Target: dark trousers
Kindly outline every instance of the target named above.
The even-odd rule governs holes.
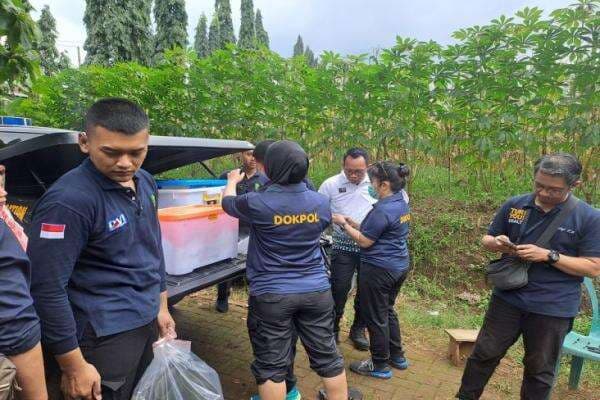
[[[549,399],[554,382],[555,374],[555,366],[558,359],[564,338],[571,329],[573,319],[547,316],[526,312],[509,304],[496,296],[492,296],[486,315],[472,354],[468,360],[463,374],[461,386],[457,398],[466,400],[479,399],[487,383],[495,369],[510,347],[523,335],[525,354],[523,361],[524,365],[524,374],[521,389],[521,399],[528,400],[544,400]]]
[[[226,281],[222,282],[217,285],[217,290],[218,294],[217,296],[218,300],[221,300],[228,301],[229,296],[230,294],[232,281]]]
[[[96,368],[101,377],[102,400],[129,400],[132,396],[132,392],[153,358],[152,345],[158,338],[158,328],[156,320],[149,324],[132,330],[104,337],[96,337],[91,327],[86,328],[80,341],[80,348],[86,361]],[[50,400],[61,400],[60,388],[61,372],[53,357],[46,357],[47,365],[47,376]]]
[[[360,310],[362,311],[362,318],[366,323],[370,339],[370,349],[373,362],[377,368],[386,367],[391,357],[404,357],[404,353],[401,340],[400,325],[394,305],[400,289],[406,278],[408,271],[395,271],[363,263],[360,270],[359,285],[361,296]]]
[[[307,352],[311,368],[321,377],[336,377],[344,371],[343,357],[337,351],[333,331],[333,302],[330,290],[298,294],[264,294],[256,296],[250,296],[247,325],[255,359],[251,368],[258,385],[262,384],[269,380],[276,382],[287,381],[295,351],[294,344],[297,337],[301,340]]]
[[[296,348],[298,337],[295,331],[292,338],[292,350],[291,357],[286,376],[285,380],[286,384],[286,391],[289,392],[295,387],[297,383],[297,379],[294,373],[294,361],[296,353]],[[228,301],[231,290],[232,281],[226,281],[218,284],[218,300],[223,300]]]
[[[335,305],[335,322],[334,329],[336,333],[339,332],[339,327],[341,319],[344,313],[345,305],[351,288],[353,276],[355,272],[360,271],[360,254],[335,250],[331,256],[331,277],[332,293]],[[361,314],[359,310],[360,300],[360,285],[359,287],[354,302],[355,317],[352,326],[354,328],[363,328],[367,325],[361,320]]]

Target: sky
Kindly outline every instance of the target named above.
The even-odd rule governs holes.
[[[310,46],[317,55],[328,49],[343,54],[372,53],[375,49],[394,46],[396,36],[410,37],[425,41],[432,40],[444,44],[453,43],[452,33],[459,29],[488,23],[501,15],[513,16],[515,12],[526,7],[539,7],[547,12],[573,4],[575,0],[385,0],[254,0],[254,6],[261,10],[265,27],[270,36],[271,48],[284,56],[290,56],[297,36],[301,35],[305,44]],[[41,8],[47,4],[57,21],[58,38],[57,45],[60,51],[66,51],[77,66],[77,46],[80,47],[82,62],[84,57],[83,46],[86,34],[83,18],[86,0],[29,0],[37,11],[33,13],[34,18],[38,19]],[[189,42],[193,43],[194,29],[203,11],[210,20],[214,6],[214,0],[186,0],[188,19]],[[240,0],[231,0],[236,37],[239,30],[240,12]]]

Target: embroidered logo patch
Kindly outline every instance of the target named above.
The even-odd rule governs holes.
[[[112,232],[123,227],[123,226],[127,224],[127,220],[126,215],[122,214],[117,217],[113,219],[108,221],[108,228],[110,232]]]
[[[338,188],[338,192],[341,193],[346,193],[346,188],[344,187],[340,187],[342,188]]]
[[[509,223],[518,224],[522,224],[526,214],[526,210],[522,209],[511,208],[509,213],[508,220]]]
[[[64,239],[66,228],[66,224],[54,224],[42,223],[41,225],[40,238],[47,239]]]
[[[566,228],[564,227],[559,227],[557,230],[561,232],[564,232],[568,234],[573,235],[576,233],[575,230]]]

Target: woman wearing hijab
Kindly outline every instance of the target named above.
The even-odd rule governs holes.
[[[358,282],[361,295],[359,308],[366,323],[370,339],[371,359],[355,362],[350,365],[351,371],[363,375],[387,380],[393,376],[390,366],[402,370],[409,367],[402,347],[399,321],[394,306],[396,298],[409,270],[409,257],[407,240],[409,232],[410,211],[403,192],[410,170],[405,164],[398,165],[388,162],[379,162],[369,167],[368,172],[373,187],[377,193],[379,200],[360,225],[349,218],[338,214],[333,214],[333,221],[341,227],[361,248],[361,267]]]
[[[307,351],[311,367],[322,379],[329,400],[347,400],[348,392],[343,360],[336,347],[333,331],[333,301],[323,259],[319,247],[319,237],[331,221],[331,214],[326,197],[308,190],[303,180],[307,173],[309,163],[306,153],[297,143],[289,141],[279,141],[269,146],[265,159],[265,171],[271,183],[265,190],[235,197],[235,186],[244,176],[237,169],[229,174],[222,205],[226,213],[250,224],[251,229],[247,261],[247,276],[250,288],[249,308],[247,322],[255,359],[251,368],[257,382],[261,400],[282,400],[286,398],[286,387],[284,382],[291,358],[293,333],[295,329]]]

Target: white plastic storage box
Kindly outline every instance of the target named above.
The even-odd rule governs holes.
[[[238,220],[226,214],[220,206],[210,206],[197,205],[160,209],[158,213],[161,226],[162,242],[165,258],[167,274],[180,275],[186,274],[200,267],[224,260],[236,257],[238,249]]]
[[[226,181],[222,180],[157,180],[158,189],[158,204],[160,208],[166,208],[193,205],[220,205]]]

